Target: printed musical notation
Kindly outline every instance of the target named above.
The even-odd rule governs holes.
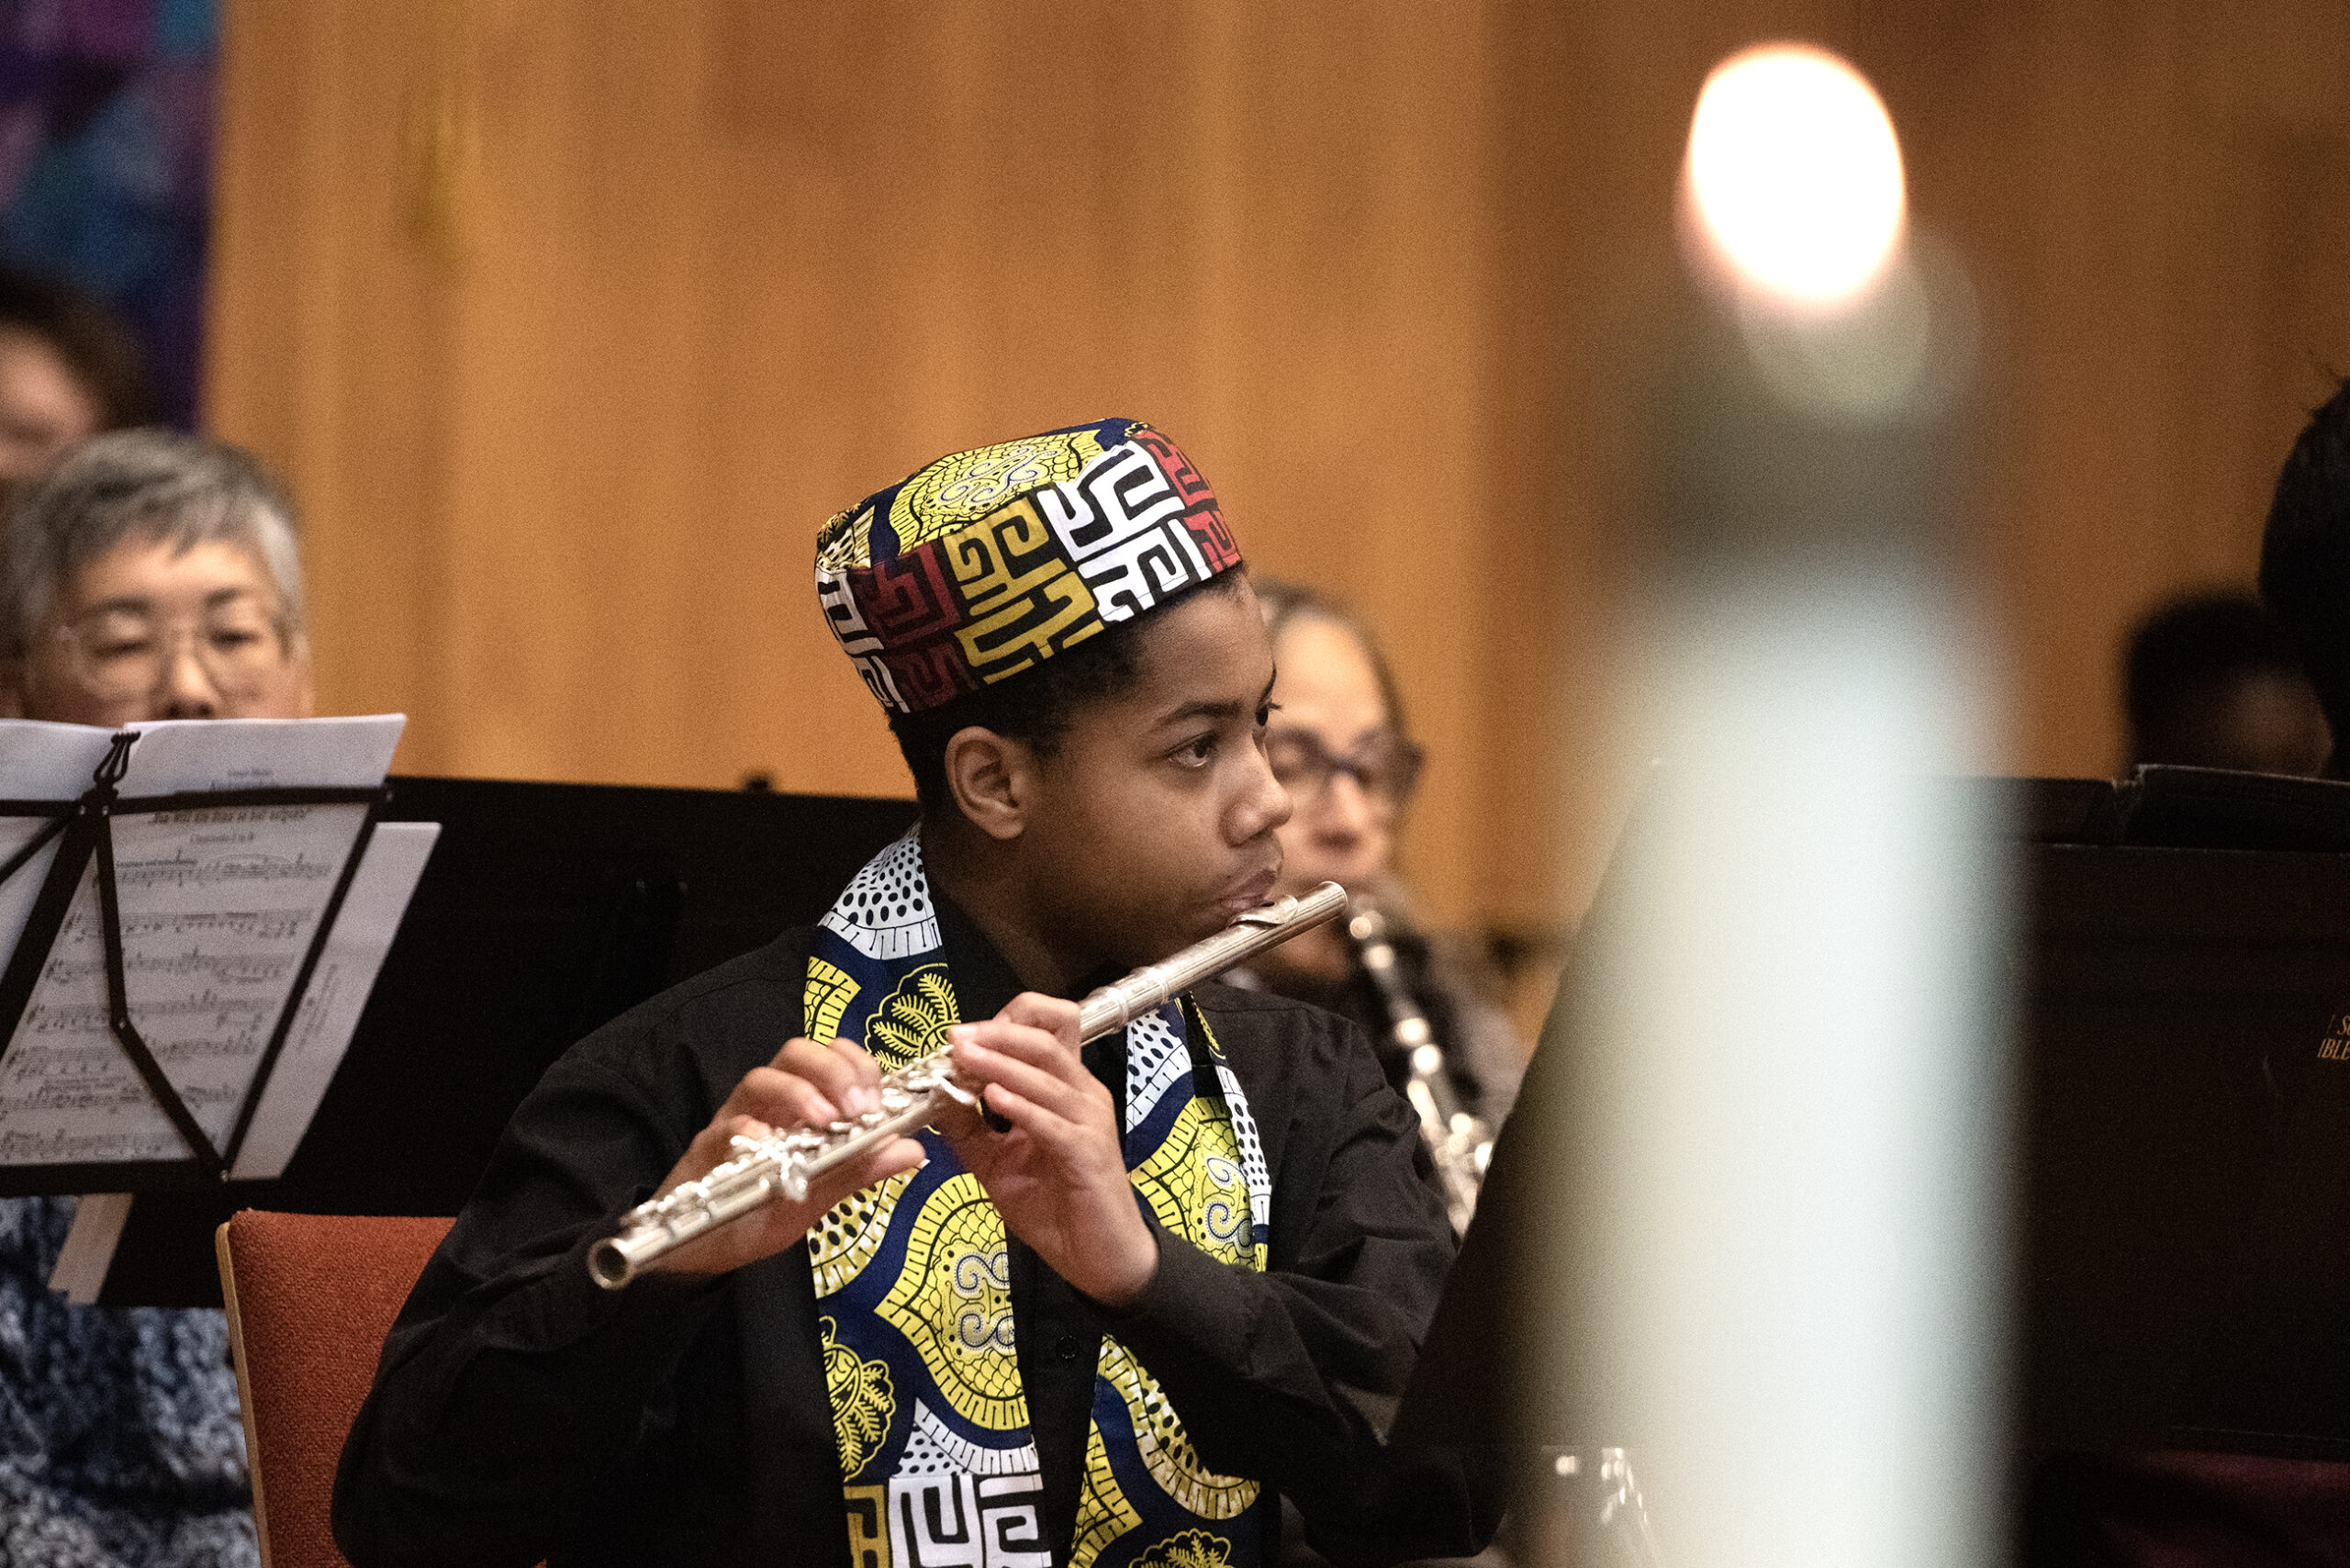
[[[185,856],[118,869],[118,890],[127,892],[166,887],[176,889],[211,889],[271,882],[314,882],[335,876],[341,868],[297,856],[290,857],[243,853],[202,862]]]
[[[293,962],[291,958],[221,954],[193,946],[174,954],[125,951],[126,974],[160,975],[179,978],[208,978],[229,985],[272,981],[289,973]],[[95,968],[103,975],[103,960],[73,961],[53,958],[44,972],[60,980],[83,979],[84,969]],[[299,918],[268,925],[281,936],[291,936],[299,930]],[[260,921],[249,919],[236,928],[250,934],[264,928]],[[142,935],[155,935],[151,929]]]
[[[293,1001],[292,987],[365,817],[364,804],[323,803],[127,814],[114,819],[114,851],[126,996],[132,1023],[217,1152],[224,1148],[275,1026]],[[83,878],[0,1065],[0,1163],[179,1159],[190,1152],[111,1031],[102,917],[94,859]]]
[[[134,1022],[140,1025],[142,1039],[155,1019],[180,1020],[209,1030],[202,1038],[149,1041],[150,1049],[160,1061],[205,1055],[233,1055],[244,1047],[239,1036],[255,1027],[267,1028],[275,1019],[265,997],[225,998],[208,994],[196,997],[175,998],[134,1008]],[[83,1036],[111,1040],[110,1007],[106,1003],[64,1003],[47,1007],[28,1026],[35,1036]],[[49,1058],[45,1055],[11,1062],[0,1077],[13,1072],[34,1078],[49,1071]]]
[[[124,1138],[116,1133],[76,1130],[89,1124],[87,1114],[76,1114],[70,1124],[27,1131],[0,1126],[0,1164],[99,1163],[123,1159]]]
[[[437,823],[378,823],[338,915],[232,1174],[238,1180],[261,1180],[281,1175],[323,1099],[356,1027],[440,832]]]
[[[54,837],[0,887],[0,962],[13,951],[22,933],[58,847]],[[50,820],[41,816],[0,817],[0,864],[15,856],[50,825]],[[7,770],[4,762],[0,762],[0,788],[4,788]]]
[[[127,909],[120,913],[125,940],[158,937],[229,937],[274,941],[298,935],[307,916],[300,909],[275,909],[252,912],[183,913],[134,913]]]

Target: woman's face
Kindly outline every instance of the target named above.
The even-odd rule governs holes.
[[[240,544],[214,542],[180,549],[168,541],[130,540],[81,568],[62,587],[26,657],[18,695],[24,717],[106,726],[164,719],[308,717],[312,711],[313,689],[306,645],[285,627],[285,602],[266,566],[254,552]]]
[[[52,347],[40,337],[16,328],[0,328],[0,491],[38,476],[67,451],[97,433],[102,414],[95,399]]]
[[[1356,889],[1386,868],[1393,847],[1397,801],[1343,764],[1375,756],[1392,737],[1391,720],[1371,661],[1353,633],[1332,622],[1306,613],[1289,621],[1275,642],[1276,676],[1267,747],[1294,808],[1280,834],[1284,854],[1281,890],[1293,893],[1330,879]]]

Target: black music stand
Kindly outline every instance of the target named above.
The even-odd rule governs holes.
[[[356,869],[386,792],[380,788],[280,788],[216,790],[133,798],[118,795],[139,733],[124,731],[115,736],[89,790],[74,801],[7,802],[0,813],[50,818],[50,823],[0,866],[0,881],[22,873],[52,841],[59,846],[5,973],[0,971],[0,1038],[14,1038],[93,859],[99,905],[109,1035],[132,1063],[148,1093],[171,1123],[188,1152],[184,1159],[68,1160],[0,1166],[0,1197],[63,1193],[134,1192],[220,1184],[238,1158]],[[352,832],[318,925],[296,968],[224,1146],[215,1147],[138,1028],[128,994],[114,827],[119,819],[150,814],[317,805],[351,807]]]
[[[2016,985],[2013,1418],[2019,1462],[2062,1451],[2154,1446],[2350,1459],[2350,785],[2158,767],[2115,787],[2088,781],[1982,781],[2005,796],[2011,837],[1985,848],[2011,857],[2025,902]],[[1610,1430],[1593,1396],[1548,1350],[1572,1342],[1573,1326],[1554,1324],[1572,1293],[1542,1242],[1576,1226],[1573,1161],[1554,1135],[1576,1094],[1575,1015],[1583,971],[1617,921],[1624,879],[1644,854],[1636,815],[1586,921],[1513,1116],[1500,1135],[1480,1204],[1392,1435],[1396,1442],[1529,1450],[1638,1442],[1638,1434]],[[1586,1369],[1605,1361],[1604,1347],[1579,1347]]]
[[[913,821],[912,801],[394,777],[383,820],[441,823],[441,834],[335,1079],[280,1179],[141,1195],[131,1208],[100,1299],[102,1305],[218,1305],[212,1230],[237,1207],[351,1215],[452,1215],[464,1205],[513,1110],[555,1058],[585,1034],[667,986],[818,918],[861,865]]]

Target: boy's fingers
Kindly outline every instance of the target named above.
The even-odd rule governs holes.
[[[756,1118],[771,1126],[821,1126],[844,1119],[848,1115],[809,1078],[773,1068],[757,1068],[747,1073],[727,1103],[729,1112]]]
[[[878,1067],[865,1052],[844,1040],[822,1044],[803,1037],[788,1041],[771,1063],[768,1069],[812,1082],[843,1118],[853,1117],[878,1105]]]
[[[749,1114],[737,1113],[716,1123],[706,1132],[722,1148],[731,1148],[733,1140],[737,1137],[758,1139],[770,1136],[773,1130],[770,1125]]]
[[[836,1037],[830,1043],[829,1049],[834,1054],[847,1060],[857,1082],[869,1088],[878,1088],[882,1072],[879,1063],[860,1046],[845,1038]]]
[[[1027,1099],[1047,1105],[1062,1115],[1073,1117],[1081,1114],[1085,1095],[1082,1087],[1043,1066],[1035,1065],[1007,1052],[992,1050],[975,1041],[968,1041],[956,1047],[955,1059],[958,1069],[984,1086],[990,1083],[1007,1086]]]
[[[958,1026],[947,1033],[959,1062],[967,1062],[975,1074],[984,1079],[1000,1076],[999,1064],[1022,1063],[1045,1073],[1081,1095],[1092,1094],[1101,1086],[1076,1049],[1060,1038],[1033,1027],[1012,1025],[1000,1019],[979,1025]],[[966,1058],[965,1051],[971,1046],[993,1055],[990,1058]]]
[[[970,1041],[1058,1071],[1074,1064],[1082,1072],[1081,1058],[1051,1032],[999,1019],[973,1025],[959,1025],[949,1031],[949,1038],[957,1042]]]
[[[1022,1131],[1030,1135],[1056,1154],[1066,1149],[1081,1135],[1077,1124],[1000,1081],[983,1091],[987,1104]]]
[[[1023,992],[1013,998],[997,1016],[1001,1020],[1036,1028],[1064,1038],[1070,1045],[1075,1046],[1081,1010],[1078,1002],[1035,992]]]

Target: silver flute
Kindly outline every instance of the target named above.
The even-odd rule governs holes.
[[[605,1289],[622,1289],[649,1264],[689,1241],[760,1208],[778,1194],[803,1202],[813,1180],[933,1121],[948,1103],[976,1106],[977,1090],[957,1078],[948,1051],[941,1049],[881,1077],[878,1107],[857,1117],[757,1137],[733,1138],[733,1159],[624,1215],[619,1234],[595,1243],[588,1254],[589,1273]],[[1239,915],[1227,928],[1091,992],[1081,1002],[1078,1031],[1082,1044],[1115,1032],[1192,986],[1343,913],[1348,896],[1337,883],[1326,882],[1299,897],[1283,897]]]
[[[1391,1022],[1390,1036],[1409,1068],[1404,1095],[1416,1114],[1456,1232],[1464,1236],[1472,1218],[1492,1148],[1493,1134],[1483,1120],[1465,1111],[1454,1091],[1444,1055],[1401,969],[1385,914],[1366,896],[1352,902],[1348,930],[1361,963],[1378,989]]]

